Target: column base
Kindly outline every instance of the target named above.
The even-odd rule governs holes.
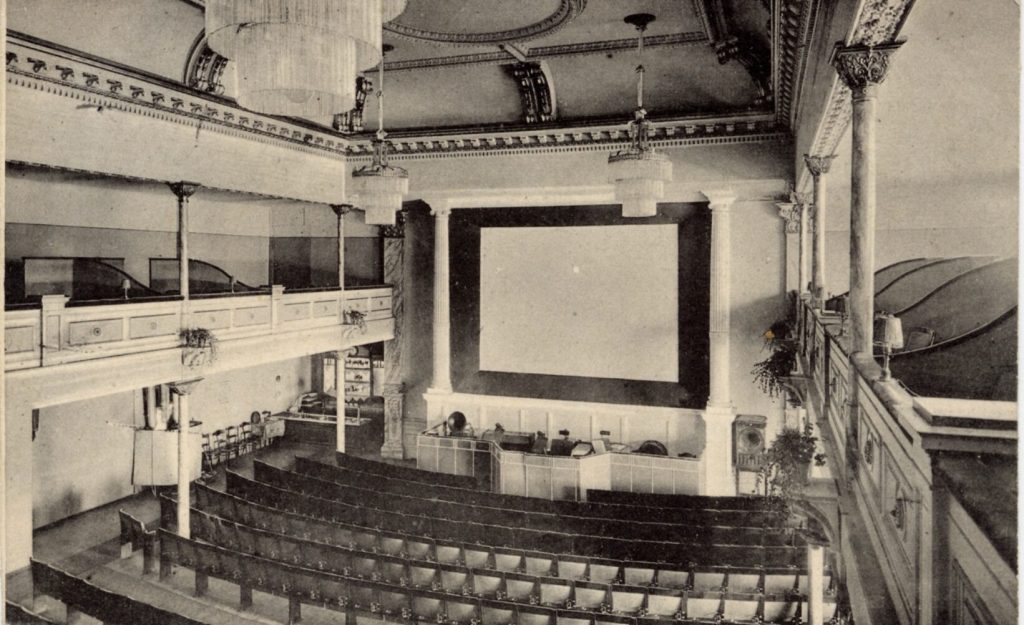
[[[401,441],[386,441],[383,445],[380,450],[381,457],[385,459],[405,459],[404,447]]]
[[[736,496],[736,482],[733,455],[732,429],[736,410],[730,405],[717,405],[709,403],[704,412],[705,430],[705,446],[700,459],[702,466],[702,477],[701,494],[707,496]]]

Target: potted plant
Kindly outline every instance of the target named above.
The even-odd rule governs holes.
[[[809,480],[809,470],[812,462],[817,466],[823,466],[826,462],[825,454],[817,453],[817,438],[810,422],[806,421],[802,429],[792,428],[785,428],[779,433],[766,452],[758,475],[759,481],[763,486],[766,505],[770,508],[791,515],[794,510],[794,506],[802,497]]]
[[[216,349],[217,339],[211,330],[203,328],[186,328],[180,331],[180,337],[182,349],[182,363],[189,368],[197,368],[212,362],[216,359]]]
[[[788,321],[776,321],[763,335],[765,342],[765,347],[771,352],[767,358],[755,364],[752,371],[755,381],[761,390],[773,398],[781,395],[784,389],[783,381],[791,375],[796,368],[798,359],[798,344],[792,337],[792,330]]]

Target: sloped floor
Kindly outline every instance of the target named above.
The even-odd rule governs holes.
[[[211,579],[209,598],[198,599],[194,595],[194,575],[189,571],[178,568],[169,580],[161,582],[156,574],[143,576],[141,551],[122,561],[120,557],[118,509],[123,509],[143,521],[149,528],[159,525],[159,506],[156,489],[147,488],[134,495],[68,518],[36,530],[33,537],[33,558],[86,578],[99,586],[211,624],[251,624],[282,623],[287,621],[287,601],[255,591],[253,610],[238,611],[239,598],[237,585]],[[266,448],[228,462],[226,467],[251,478],[254,457],[285,468],[293,466],[295,456],[311,457],[334,464],[334,448],[283,439]],[[61,602],[46,596],[32,597],[31,575],[27,569],[8,576],[7,599],[55,621],[65,622],[66,610]],[[302,621],[314,625],[338,622],[338,613],[303,605]],[[207,484],[215,488],[223,488],[226,482],[223,465]],[[100,622],[83,615],[78,623],[89,625]],[[360,451],[359,456],[379,460],[379,455]],[[414,466],[413,461],[387,461]]]

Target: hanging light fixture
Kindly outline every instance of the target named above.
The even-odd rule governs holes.
[[[403,197],[408,191],[408,172],[403,168],[389,166],[387,160],[388,150],[384,125],[384,56],[391,46],[382,46],[379,71],[379,88],[377,92],[378,108],[378,129],[373,143],[374,151],[373,161],[370,165],[358,168],[353,172],[352,187],[354,202],[365,211],[365,223],[372,225],[396,225],[396,213],[401,210]]]
[[[406,0],[206,0],[205,14],[207,42],[212,50],[232,60],[237,76],[237,100],[240,106],[260,113],[306,117],[323,117],[354,108],[356,75],[379,62],[383,22],[392,20],[405,10]]]
[[[664,184],[672,180],[672,165],[665,154],[657,151],[649,144],[650,123],[646,118],[646,111],[643,106],[644,77],[645,69],[642,63],[644,32],[648,24],[655,20],[655,16],[650,14],[634,14],[626,17],[624,21],[636,27],[638,34],[638,53],[641,61],[636,70],[639,75],[637,89],[637,106],[634,119],[629,125],[630,146],[609,156],[609,181],[615,185],[615,199],[622,203],[622,216],[627,217],[644,217],[657,215],[657,201],[664,196]]]

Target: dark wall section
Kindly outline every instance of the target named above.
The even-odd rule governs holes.
[[[270,241],[270,274],[272,284],[279,284],[289,288],[332,287],[337,285],[337,240],[332,237],[272,237]],[[366,237],[352,238],[346,237],[345,262],[346,286],[378,285],[383,283],[382,249],[380,237]]]
[[[454,210],[450,221],[452,374],[455,391],[468,393],[595,402],[699,408],[705,404],[708,391],[708,318],[709,300],[710,220],[706,209],[700,204],[662,204],[657,217],[642,219],[622,219],[620,206],[549,207],[467,210]],[[678,223],[679,293],[665,296],[677,298],[679,305],[679,384],[576,377],[479,371],[480,283],[480,227],[539,227],[662,224]],[[406,232],[408,284],[406,309],[409,316],[410,396],[415,396],[429,385],[431,362],[433,220],[423,206],[411,210]]]

